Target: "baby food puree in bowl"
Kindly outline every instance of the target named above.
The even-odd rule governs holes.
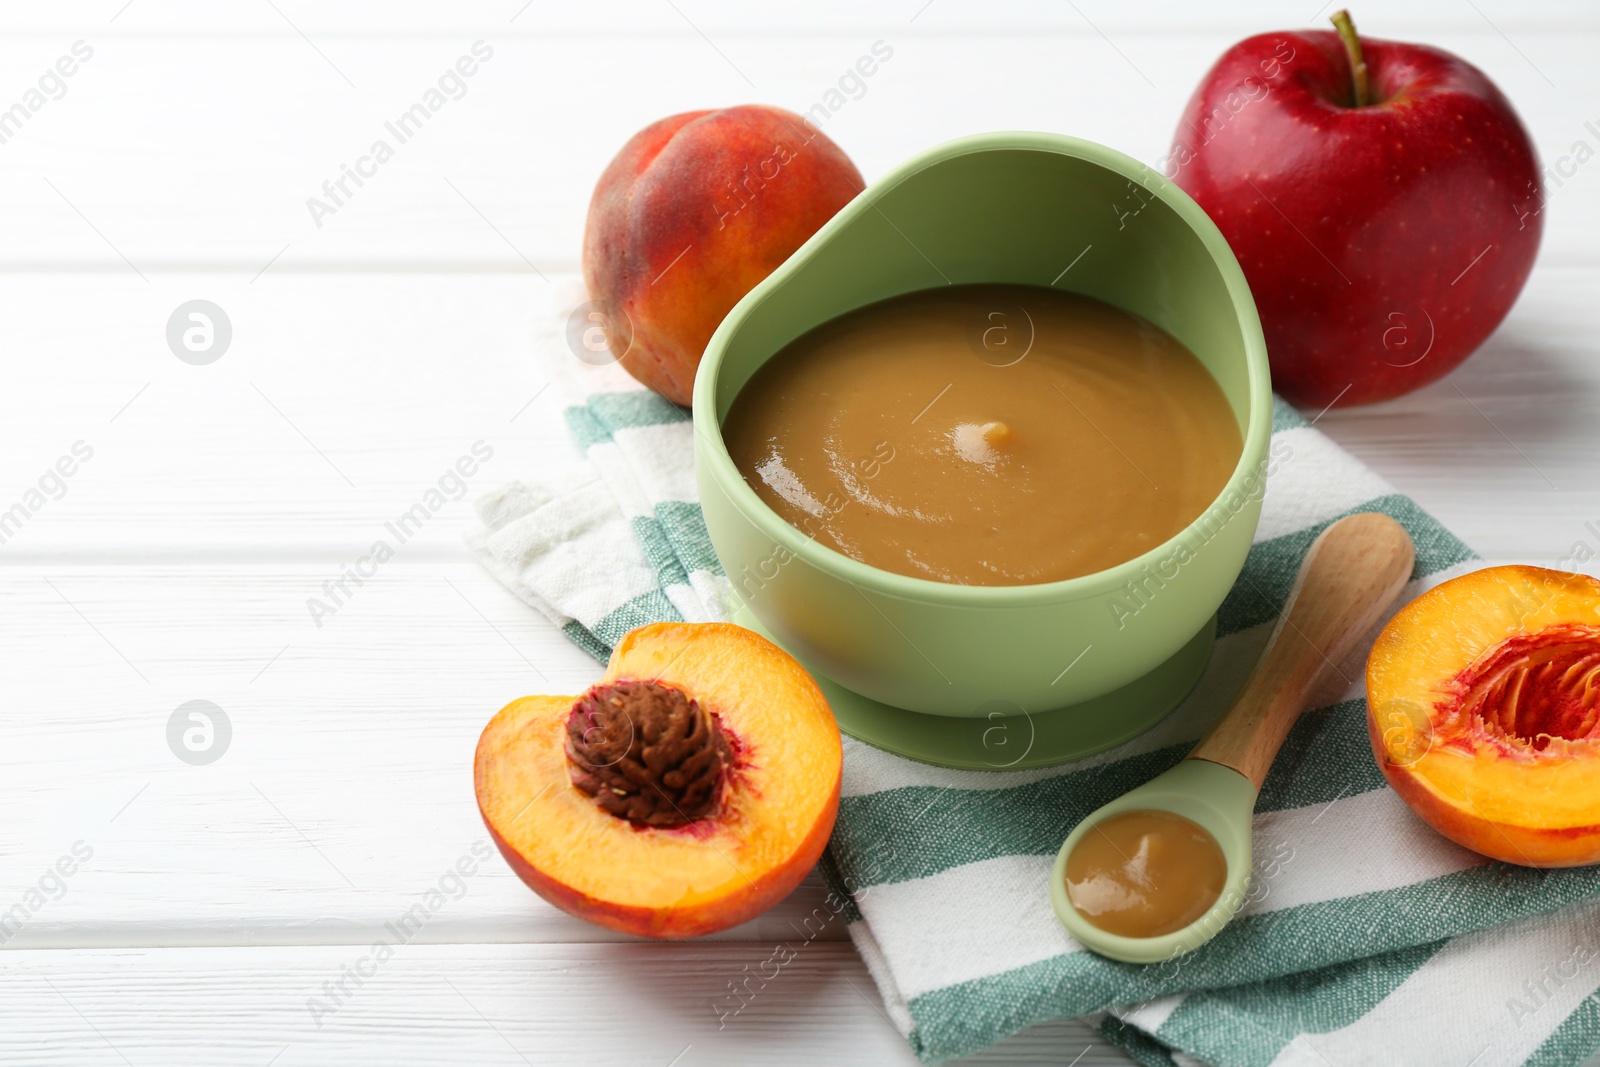
[[[732,586],[740,620],[765,630],[818,675],[838,713],[841,695],[929,716],[977,719],[1057,711],[1054,758],[1078,756],[1139,733],[1179,701],[1204,669],[1216,611],[1241,569],[1258,522],[1271,426],[1270,384],[1260,324],[1242,272],[1214,224],[1184,192],[1144,164],[1099,144],[1045,133],[1002,133],[955,140],[916,157],[864,191],[733,309],[711,339],[695,379],[694,412],[697,483],[711,540]]]

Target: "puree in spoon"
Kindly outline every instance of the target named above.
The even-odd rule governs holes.
[[[1065,876],[1069,902],[1088,922],[1110,933],[1130,937],[1154,937],[1180,930],[1202,917],[1220,897],[1227,877],[1227,864],[1221,848],[1209,832],[1191,820],[1171,812],[1153,809],[1122,812],[1094,824],[1067,858]]]

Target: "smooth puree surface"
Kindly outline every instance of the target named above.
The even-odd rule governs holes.
[[[1037,286],[961,285],[911,293],[853,311],[804,334],[768,360],[737,395],[722,430],[731,458],[762,499],[792,526],[852,558],[889,571],[963,585],[1010,585],[1048,582],[1089,574],[1130,560],[1177,534],[1215,500],[1231,475],[1243,448],[1237,421],[1222,391],[1198,359],[1175,339],[1144,319],[1091,298]]]
[[[1154,937],[1180,930],[1202,917],[1220,897],[1228,873],[1222,849],[1209,832],[1191,820],[1171,812],[1152,809],[1125,812],[1105,818],[1084,834],[1067,858],[1065,877],[1068,897],[1074,908],[1091,924],[1110,933],[1130,937]]]

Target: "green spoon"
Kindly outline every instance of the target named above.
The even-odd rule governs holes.
[[[1331,524],[1309,548],[1261,659],[1232,707],[1179,765],[1093,812],[1068,835],[1053,866],[1050,889],[1054,911],[1071,936],[1086,948],[1113,959],[1141,963],[1159,962],[1193,950],[1214,936],[1238,911],[1249,887],[1252,859],[1251,836],[1255,800],[1276,754],[1314,689],[1377,621],[1409,580],[1415,555],[1410,537],[1396,521],[1380,513],[1360,513]],[[1168,811],[1193,821],[1209,832],[1221,848],[1228,870],[1221,895],[1205,914],[1181,929],[1155,937],[1115,935],[1092,924],[1069,900],[1065,877],[1067,858],[1086,834],[1104,819],[1125,811]]]

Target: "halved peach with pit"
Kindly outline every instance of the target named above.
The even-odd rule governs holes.
[[[731,624],[658,623],[638,628],[617,644],[602,680],[580,697],[532,696],[509,703],[489,722],[478,743],[474,772],[477,801],[493,839],[515,872],[544,899],[573,915],[615,930],[656,938],[694,937],[736,925],[762,913],[792,890],[818,860],[831,832],[839,801],[842,747],[834,717],[814,681],[793,658],[757,633]]]
[[[1494,859],[1538,868],[1600,863],[1600,581],[1587,576],[1529,566],[1501,566],[1453,578],[1416,599],[1395,616],[1377,640],[1367,663],[1369,737],[1379,765],[1389,783],[1418,815],[1450,839]]]

